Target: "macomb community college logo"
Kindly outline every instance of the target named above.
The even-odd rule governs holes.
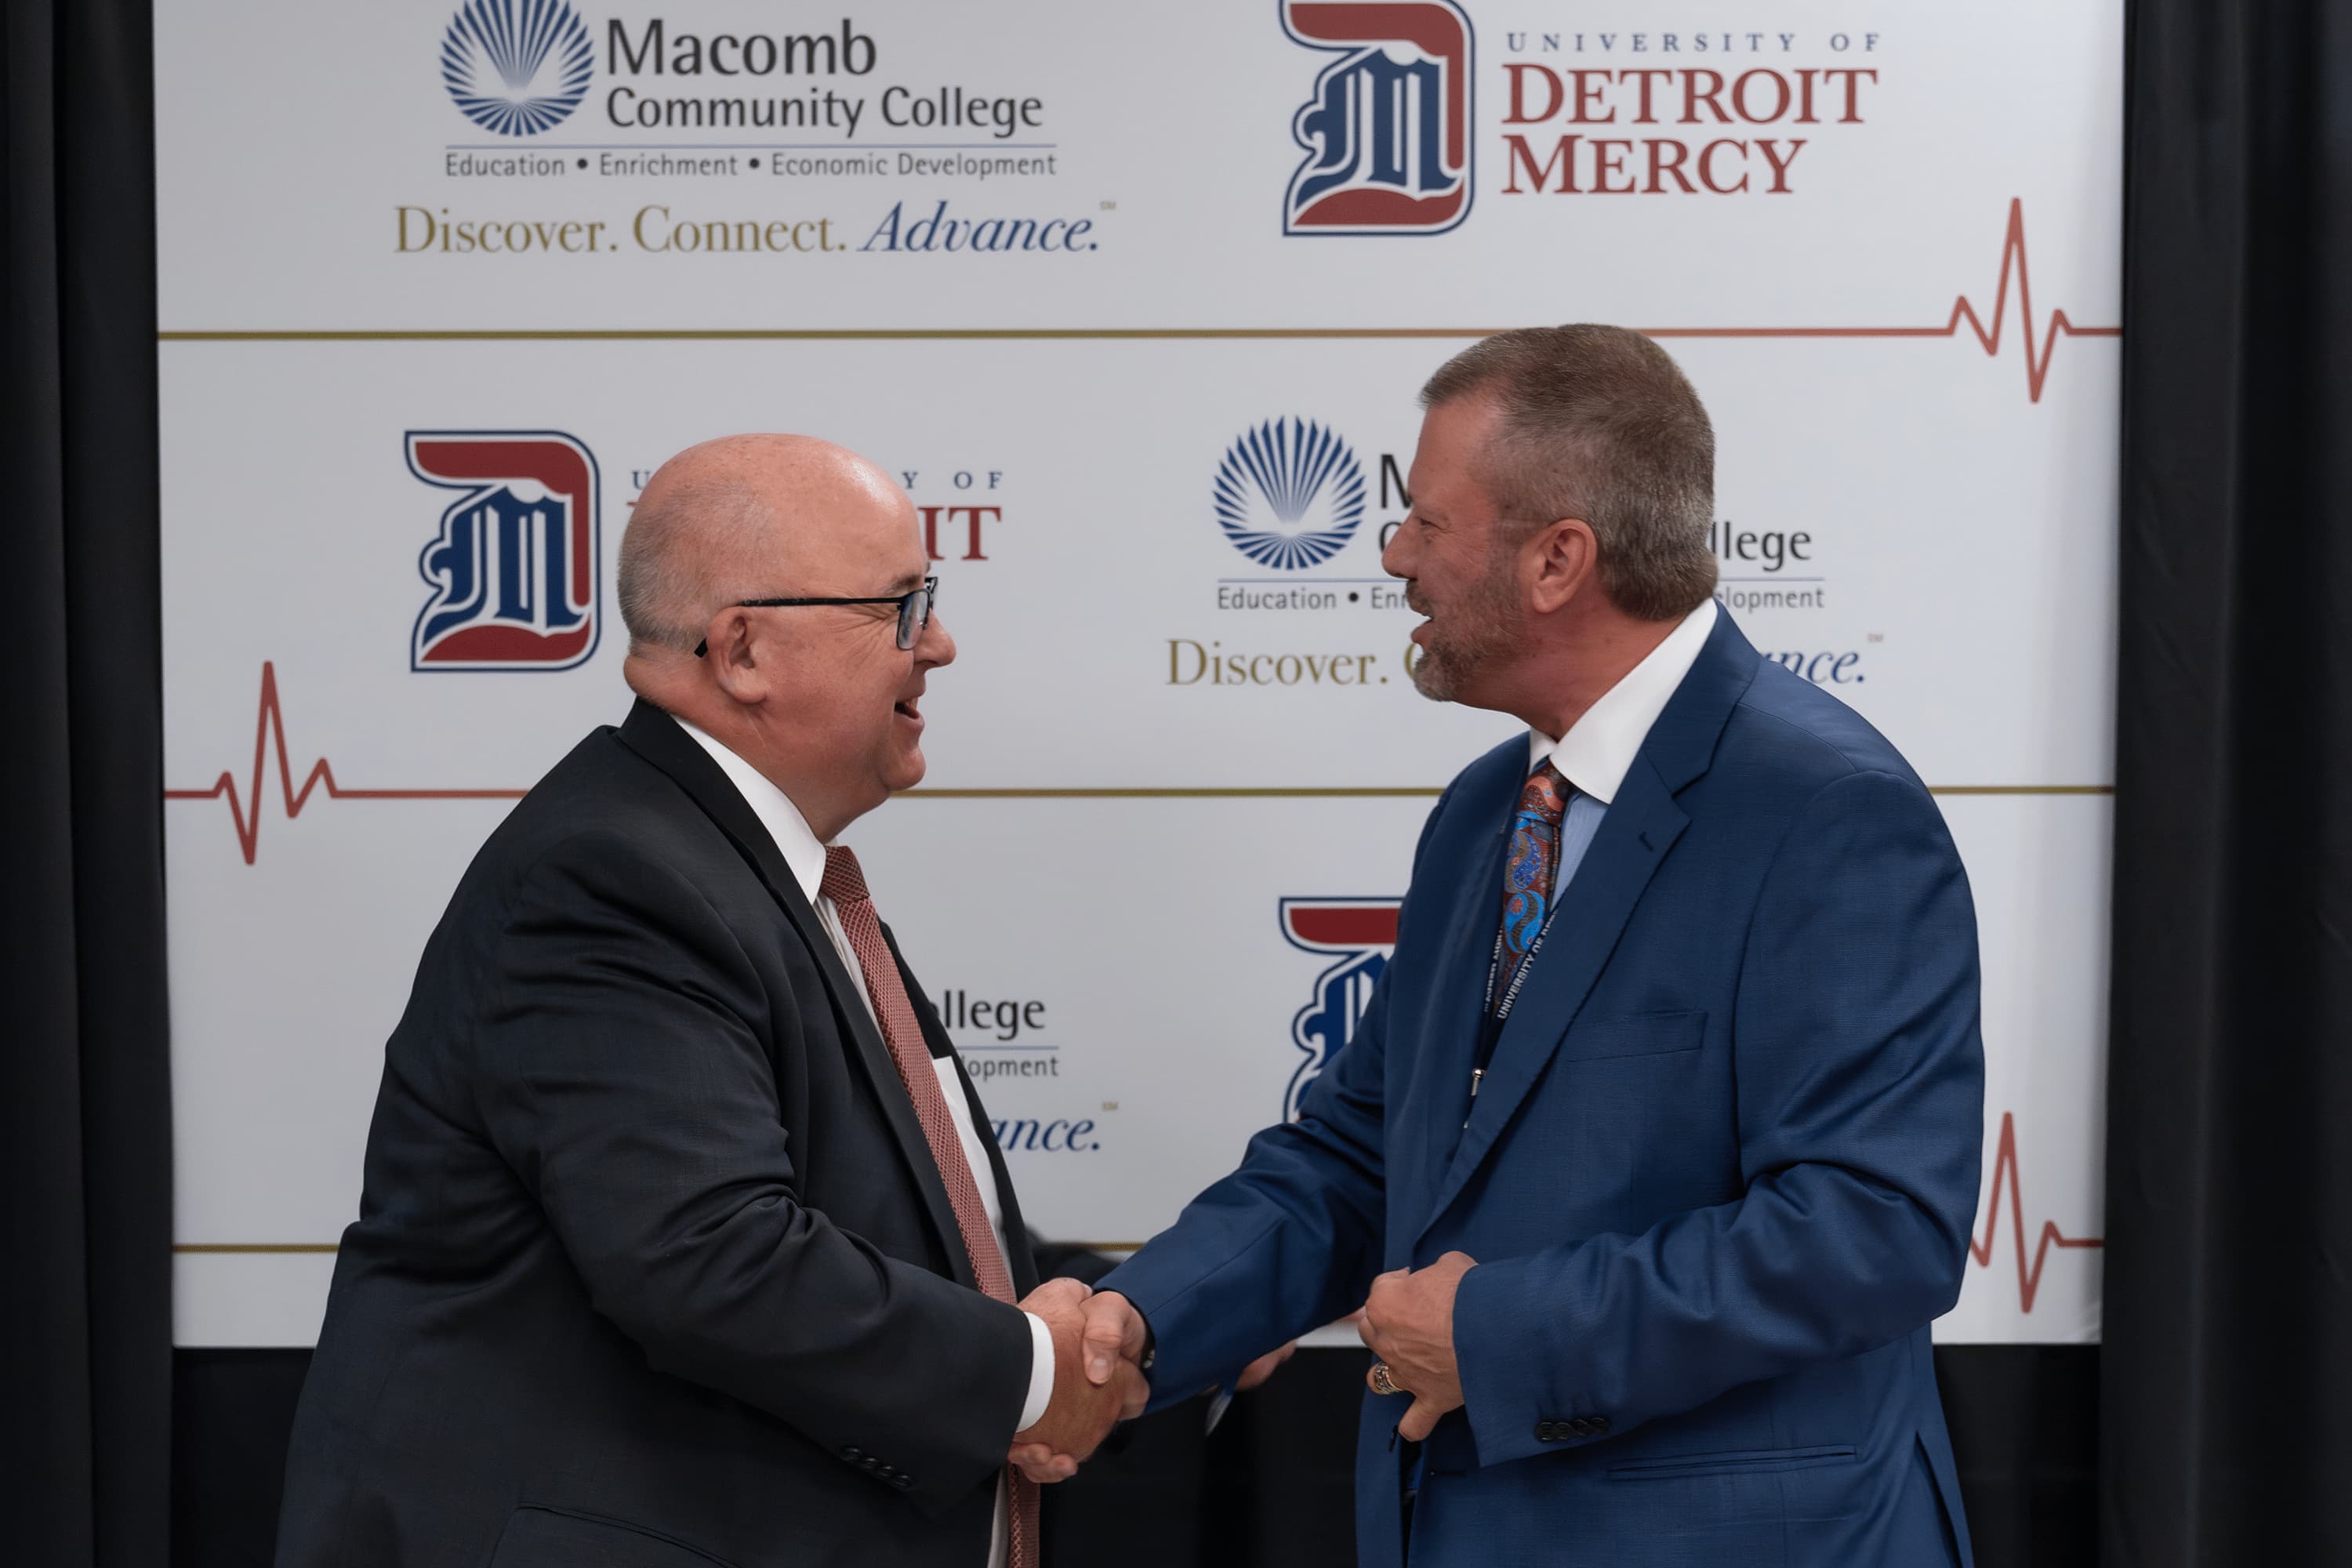
[[[1285,571],[1315,567],[1337,553],[1355,532],[1366,507],[1362,468],[1350,448],[1336,433],[1302,419],[1276,417],[1245,432],[1225,452],[1213,483],[1213,507],[1220,527],[1234,546],[1260,565]]]
[[[1294,116],[1293,138],[1308,154],[1293,174],[1285,199],[1283,230],[1286,235],[1435,234],[1454,228],[1466,216],[1472,198],[1471,95],[1473,34],[1468,16],[1454,0],[1278,0],[1284,30],[1298,45],[1339,56],[1317,75],[1312,96]]]
[[[1311,953],[1338,958],[1316,978],[1313,1000],[1295,1016],[1291,1041],[1303,1055],[1286,1088],[1282,1120],[1297,1121],[1304,1092],[1355,1037],[1397,941],[1401,898],[1283,898],[1277,903],[1282,933],[1292,945]]]
[[[471,0],[455,15],[446,34],[441,53],[443,80],[456,104],[470,120],[495,134],[520,137],[543,132],[564,121],[583,100],[593,74],[593,51],[585,27],[566,0]]]
[[[419,558],[419,571],[432,590],[412,633],[411,669],[421,672],[563,669],[583,663],[595,650],[599,629],[598,468],[592,452],[576,438],[558,432],[411,431],[404,437],[407,465],[426,484],[459,492],[441,513],[436,532]]]

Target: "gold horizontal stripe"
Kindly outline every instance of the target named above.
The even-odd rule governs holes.
[[[163,330],[156,334],[161,342],[828,342],[1462,340],[1486,338],[1508,329],[1461,327],[1336,328],[719,329],[716,328],[485,329]],[[1812,341],[1956,338],[1961,319],[1958,311],[1945,327],[1659,327],[1633,329],[1654,339]],[[2114,327],[2077,327],[2063,321],[2063,330],[2073,336],[2117,337],[2121,330]]]
[[[173,1250],[176,1254],[225,1255],[287,1255],[335,1254],[340,1250],[335,1243],[264,1243],[244,1244],[227,1243],[224,1244],[174,1244]]]
[[[164,330],[156,333],[160,342],[897,342],[1232,341],[1481,339],[1504,329],[1464,328],[938,329],[446,329],[426,330]]]
[[[901,798],[931,799],[1205,799],[1434,798],[1443,792],[1440,786],[1355,787],[1349,786],[1171,787],[919,788],[899,792]],[[1930,786],[1930,795],[1961,796],[2095,796],[2114,795],[2113,784],[1979,784]]]
[[[940,799],[1150,799],[1171,798],[1241,799],[1273,798],[1433,798],[1442,793],[1440,787],[1269,786],[1265,787],[1159,787],[918,788],[898,792],[903,797]]]

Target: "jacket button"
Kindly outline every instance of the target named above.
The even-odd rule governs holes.
[[[1606,1434],[1610,1429],[1610,1421],[1604,1416],[1596,1415],[1589,1418],[1589,1424],[1592,1434],[1597,1436]]]
[[[840,1451],[844,1458],[852,1461],[856,1461],[864,1457],[861,1450],[853,1447],[846,1447]]]
[[[1592,1435],[1593,1427],[1590,1418],[1579,1417],[1571,1420],[1569,1425],[1576,1436],[1584,1436]]]
[[[1538,1441],[1547,1443],[1558,1440],[1559,1435],[1556,1423],[1549,1419],[1537,1422],[1533,1434]]]
[[[890,1479],[890,1484],[901,1490],[908,1489],[914,1484],[911,1478],[903,1474],[896,1474]]]

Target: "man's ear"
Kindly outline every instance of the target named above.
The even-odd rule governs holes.
[[[1541,528],[1527,547],[1533,557],[1532,609],[1539,615],[1552,614],[1570,602],[1599,574],[1598,542],[1590,525],[1581,519],[1560,519]]]
[[[703,662],[717,687],[734,702],[753,707],[766,700],[772,682],[777,648],[758,635],[759,622],[739,606],[720,611],[709,626]]]

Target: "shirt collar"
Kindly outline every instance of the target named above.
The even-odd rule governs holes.
[[[1712,596],[1688,614],[1646,657],[1599,699],[1557,740],[1530,728],[1530,773],[1548,758],[1576,790],[1606,806],[1612,801],[1648,733],[1696,659],[1713,628],[1718,611]]]
[[[751,763],[691,722],[672,714],[676,723],[710,755],[740,794],[771,837],[812,906],[817,902],[826,859],[825,846],[819,841],[791,798]]]

